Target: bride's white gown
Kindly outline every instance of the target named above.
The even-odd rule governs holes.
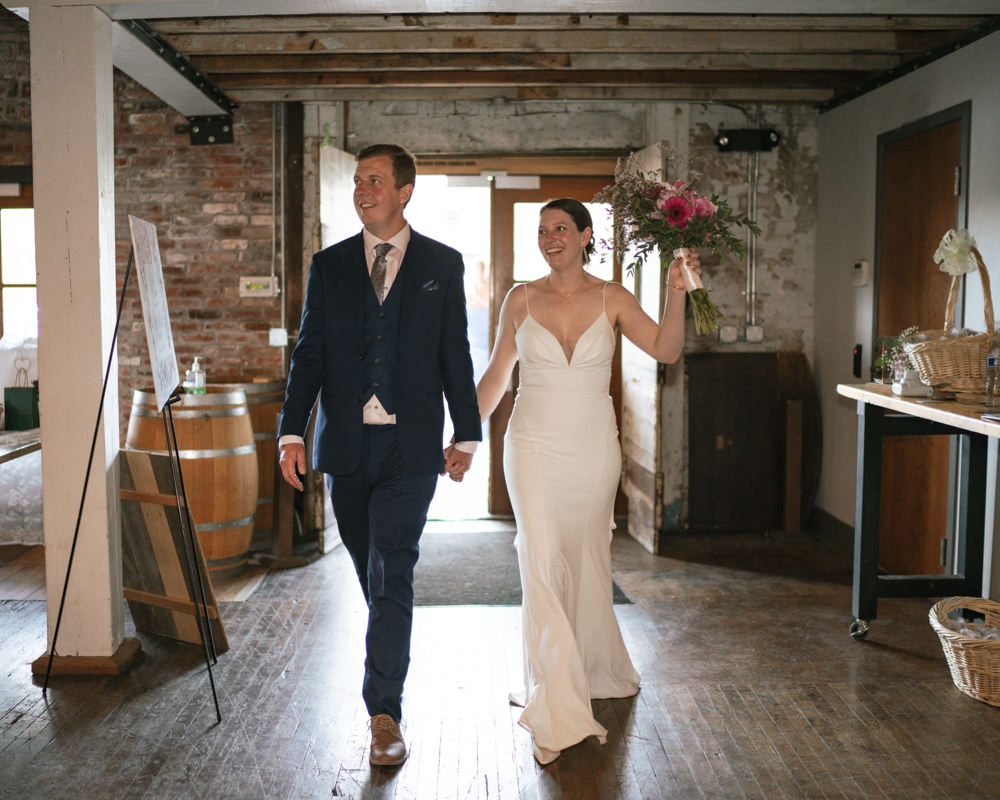
[[[621,455],[609,386],[615,342],[614,331],[604,310],[580,337],[569,361],[556,337],[533,318],[529,310],[515,337],[520,367],[520,385],[505,439],[504,468],[517,525],[516,543],[523,594],[524,695],[513,693],[510,700],[525,707],[518,722],[531,732],[537,747],[558,752],[594,734],[604,744],[608,731],[594,719],[590,699],[633,696],[638,690],[639,677],[627,653],[613,609],[610,549],[614,500],[620,475]]]

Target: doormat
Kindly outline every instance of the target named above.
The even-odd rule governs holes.
[[[513,532],[459,533],[424,533],[420,540],[420,554],[414,577],[415,606],[478,605],[517,606],[521,604],[521,590]],[[631,604],[632,600],[613,581],[613,602],[617,604]]]

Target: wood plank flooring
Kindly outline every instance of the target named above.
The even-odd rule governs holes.
[[[40,545],[0,544],[0,600],[45,600],[44,547]],[[261,585],[269,570],[259,565],[251,564],[242,575],[228,578],[216,578],[212,586],[219,602],[227,601],[243,602]]]
[[[619,533],[613,545],[614,576],[635,603],[616,607],[626,641],[643,681],[636,698],[594,702],[596,715],[609,732],[606,746],[588,739],[541,769],[506,697],[521,678],[520,611],[509,607],[417,607],[411,667],[404,699],[404,730],[412,755],[399,769],[371,769],[367,762],[367,719],[360,695],[365,611],[348,557],[340,548],[304,568],[268,573],[245,601],[221,604],[231,647],[214,669],[224,721],[216,725],[203,657],[198,648],[140,635],[144,655],[122,677],[55,677],[45,697],[30,675],[30,662],[45,650],[45,602],[27,597],[0,603],[0,798],[95,800],[117,798],[310,798],[497,799],[826,798],[1000,798],[1000,710],[972,700],[954,689],[939,644],[926,619],[932,599],[883,599],[867,641],[850,639],[850,547],[806,533],[798,536],[745,534],[683,537],[673,541],[671,557],[653,557]]]

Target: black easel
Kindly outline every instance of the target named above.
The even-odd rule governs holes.
[[[164,405],[163,412],[163,422],[171,468],[189,578],[194,593],[196,618],[203,647],[218,723],[222,720],[211,665],[218,662],[214,637],[208,617],[207,597],[199,562],[195,555],[196,551],[195,529],[191,517],[182,472],[180,468],[180,457],[172,413],[172,405],[180,401],[181,395],[175,390]]]
[[[200,568],[194,556],[196,545],[183,483],[170,406],[179,400],[179,394],[175,391],[164,406],[164,422],[180,520],[185,548],[189,576],[195,595],[196,617],[203,646],[218,723],[222,721],[211,667],[214,659],[217,663],[214,639],[208,619],[207,600]],[[119,301],[109,356],[104,378],[73,538],[43,685],[43,696],[46,692],[50,676],[70,578],[90,476],[117,339],[123,307],[134,256],[134,248],[130,248]],[[211,655],[208,649],[211,642]]]

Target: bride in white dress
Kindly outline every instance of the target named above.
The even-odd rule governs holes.
[[[583,268],[594,248],[591,217],[584,206],[576,200],[560,199],[546,203],[540,214],[537,243],[551,271],[544,278],[514,287],[503,301],[495,347],[477,389],[481,417],[486,421],[501,399],[516,361],[520,363],[518,392],[505,439],[504,468],[517,526],[516,544],[523,595],[522,616],[525,691],[511,694],[511,702],[524,707],[518,722],[532,734],[534,756],[542,765],[553,761],[561,751],[593,735],[603,744],[608,731],[593,717],[590,699],[628,697],[638,692],[639,678],[626,650],[613,608],[610,550],[614,500],[622,466],[616,423],[609,387],[617,329],[655,359],[671,364],[680,355],[684,338],[684,292],[679,258],[670,267],[668,296],[662,322],[658,326],[624,287],[598,279]],[[691,254],[687,263],[698,271],[698,256]]]

